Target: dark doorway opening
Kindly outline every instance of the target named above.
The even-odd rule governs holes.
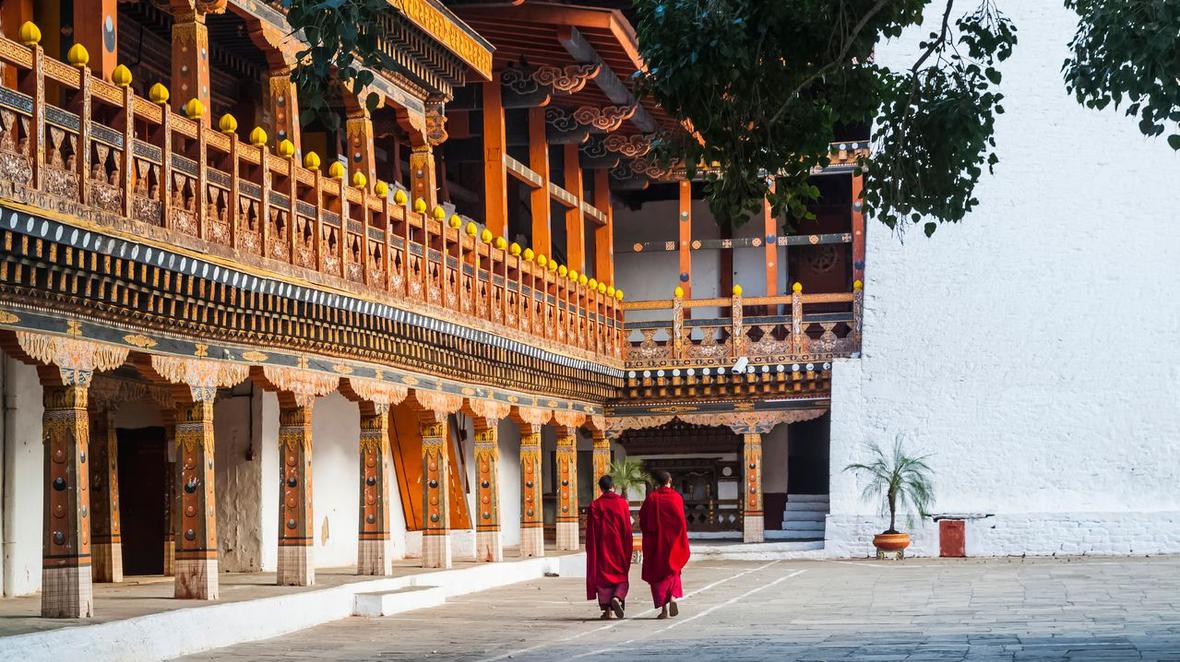
[[[820,418],[791,424],[789,429],[788,490],[790,494],[824,495],[829,493],[830,475],[829,461],[830,439],[830,413],[825,413]]]
[[[118,461],[120,513],[122,528],[123,564],[125,575],[163,575],[163,557],[165,530],[165,476],[167,457],[165,430],[161,426],[135,429],[118,429]]]

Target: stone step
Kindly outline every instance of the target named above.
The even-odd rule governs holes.
[[[782,525],[782,530],[787,531],[797,531],[818,532],[822,533],[825,529],[825,523],[822,521],[784,521]]]
[[[827,502],[807,501],[802,502],[788,501],[785,506],[785,511],[819,512],[825,514],[828,512],[830,506]]]
[[[438,606],[445,603],[446,593],[442,587],[424,586],[413,586],[393,590],[355,594],[353,615],[367,617],[382,617],[416,609]]]
[[[819,531],[768,530],[764,533],[766,540],[776,540],[796,542],[813,542],[818,541],[822,546],[824,539],[824,531]]]
[[[789,503],[794,502],[820,502],[827,503],[831,500],[828,494],[789,494],[787,498]]]
[[[806,521],[823,522],[826,518],[826,513],[823,511],[794,511],[786,510],[783,515],[783,521]]]

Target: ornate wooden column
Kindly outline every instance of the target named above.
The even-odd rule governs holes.
[[[263,124],[269,124],[273,129],[276,143],[286,139],[290,140],[295,146],[295,157],[298,162],[302,160],[301,136],[297,89],[290,77],[292,68],[285,67],[271,70],[268,74],[268,94],[264,97]]]
[[[549,159],[549,148],[546,130],[545,107],[530,107],[528,111],[529,151],[529,167],[541,177],[540,186],[530,191],[531,226],[532,246],[536,252],[547,256],[552,254],[551,237],[551,201],[549,189],[550,176]]]
[[[312,491],[312,412],[314,399],[296,399],[288,394],[280,394],[279,431],[280,497],[277,584],[303,586],[314,584],[315,575],[313,554],[314,542]]]
[[[482,84],[482,108],[484,161],[485,221],[487,226],[496,236],[507,235],[508,219],[508,206],[507,173],[504,158],[507,153],[505,114],[502,100],[501,75],[496,72],[492,81]],[[535,249],[548,255],[548,246]],[[546,189],[546,206],[548,202],[548,193]],[[534,248],[537,245],[534,236]]]
[[[565,210],[567,267],[585,273],[585,239],[584,216],[580,205],[584,196],[583,177],[580,163],[579,148],[578,144],[564,144],[563,149],[564,188],[577,198],[578,205]]]
[[[428,410],[419,411],[419,428],[422,440],[423,527],[422,538],[422,566],[430,568],[452,568],[451,542],[449,535],[450,517],[448,477],[449,448],[447,414]]]
[[[604,475],[608,473],[611,460],[611,444],[604,431],[596,430],[592,431],[593,445],[593,457],[594,479],[596,481]]]
[[[555,427],[557,432],[556,451],[557,505],[556,522],[557,550],[579,550],[579,533],[576,432],[574,427],[559,425]]]
[[[613,211],[609,186],[609,171],[605,169],[595,169],[594,174],[594,206],[605,214],[606,222],[594,230],[595,249],[595,266],[594,275],[601,283],[614,284],[613,228]]]
[[[393,480],[389,441],[389,404],[362,405],[360,427],[360,512],[357,575],[392,575],[392,544],[390,532],[390,485]]]
[[[763,542],[764,537],[763,493],[762,482],[762,448],[761,433],[748,431],[743,434],[743,488],[742,503],[743,525],[743,543]]]
[[[219,596],[214,465],[214,426],[213,419],[214,392],[194,393],[194,399],[178,402],[176,407],[175,440],[177,450],[176,475],[175,483],[179,490],[178,506],[180,510],[176,518],[174,565],[174,595],[178,598],[216,600]]]
[[[90,414],[90,446],[89,479],[91,494],[91,522],[93,582],[112,583],[123,581],[123,570],[118,493],[118,450],[113,408],[105,401]]]
[[[765,242],[764,251],[766,266],[765,278],[766,296],[775,296],[779,295],[778,280],[778,272],[777,222],[772,212],[772,206],[768,197],[764,197],[762,205],[764,229],[762,238]],[[769,189],[772,194],[775,189],[774,179],[770,178]]]
[[[475,431],[474,450],[474,457],[476,464],[477,498],[475,511],[476,525],[476,561],[498,562],[503,560],[503,546],[501,533],[499,499],[499,460],[497,419],[478,416],[473,418]]]
[[[358,106],[349,110],[345,124],[347,157],[348,161],[347,166],[350,180],[352,172],[359,171],[364,173],[368,182],[373,183],[377,181],[375,168],[374,143],[374,131],[371,115],[364,105],[364,100],[360,98]]]
[[[691,204],[691,182],[687,180],[679,181],[678,187],[679,197],[677,225],[678,229],[678,245],[679,267],[678,281],[686,298],[691,298],[692,285],[691,274],[691,231],[692,227]]]
[[[190,99],[197,98],[206,109],[211,109],[209,40],[204,11],[191,0],[171,0],[173,12],[172,43],[171,99],[175,110],[181,112]],[[198,121],[209,127],[212,112],[205,112]]]
[[[520,554],[522,558],[540,557],[544,556],[544,540],[542,498],[541,424],[522,422],[520,426],[521,436],[520,454],[521,470],[521,543]]]
[[[88,618],[93,616],[92,576],[90,534],[89,478],[87,468],[89,433],[87,405],[89,374],[81,382],[53,379],[57,369],[42,370],[44,407],[43,424],[45,482],[41,616],[53,618]]]

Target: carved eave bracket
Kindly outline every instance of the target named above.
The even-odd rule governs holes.
[[[376,413],[383,413],[388,412],[390,408],[404,401],[408,395],[409,389],[405,386],[389,382],[373,379],[350,377],[339,382],[341,393],[347,398],[354,401],[364,401],[372,404]]]
[[[289,406],[308,407],[312,406],[316,398],[328,394],[337,389],[340,380],[338,376],[304,369],[268,365],[252,368],[251,376],[259,382],[265,389],[279,392],[281,400],[290,400]]]
[[[23,331],[16,331],[15,336],[21,351],[34,362],[57,368],[62,385],[89,386],[94,373],[112,370],[120,366],[127,360],[129,353],[128,348],[100,343],[73,337],[66,337]]]
[[[616,439],[626,431],[660,426],[675,420],[694,425],[728,427],[736,434],[758,433],[763,434],[770,432],[776,425],[794,423],[815,419],[827,412],[826,408],[813,409],[764,411],[710,413],[692,414],[688,413],[611,417],[606,418],[606,434],[609,438]]]
[[[509,67],[500,74],[504,108],[528,108],[548,105],[554,95],[566,96],[575,94],[585,88],[586,84],[598,76],[602,68],[600,64],[575,64],[562,67],[547,65],[532,67]]]
[[[513,407],[508,403],[493,400],[477,398],[468,398],[464,410],[476,418],[485,419],[491,421],[498,421],[509,416]]]
[[[146,373],[148,368],[154,375],[167,382],[188,387],[192,402],[212,402],[216,397],[217,389],[235,386],[249,378],[249,366],[244,364],[161,355],[150,355],[150,365],[141,366]]]

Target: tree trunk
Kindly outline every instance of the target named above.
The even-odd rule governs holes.
[[[895,520],[896,518],[895,508],[896,502],[896,494],[891,491],[888,496],[888,502],[890,514],[890,521],[889,532],[896,532]]]

